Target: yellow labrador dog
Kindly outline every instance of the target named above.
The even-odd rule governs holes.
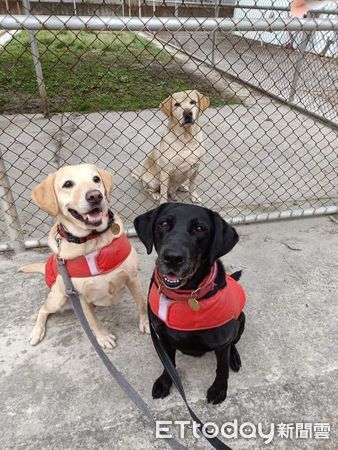
[[[51,174],[40,184],[33,189],[32,196],[34,202],[47,213],[57,218],[57,222],[52,228],[49,234],[49,245],[54,254],[46,264],[34,264],[18,269],[25,272],[41,272],[45,274],[50,291],[46,301],[39,311],[35,325],[29,339],[30,345],[35,345],[43,339],[48,315],[62,309],[68,300],[62,279],[57,270],[55,254],[64,259],[75,287],[79,293],[82,306],[87,319],[100,345],[105,348],[114,348],[116,339],[96,317],[94,311],[94,305],[107,306],[114,304],[127,286],[136,302],[139,314],[139,328],[142,333],[150,331],[146,311],[146,304],[141,289],[138,274],[138,260],[136,251],[131,246],[124,233],[122,221],[108,209],[108,199],[112,190],[113,178],[111,174],[88,164],[66,166]]]
[[[190,90],[176,93],[164,100],[160,105],[160,109],[169,119],[168,127],[160,141],[147,156],[142,164],[142,173],[138,173],[137,169],[132,172],[133,177],[142,181],[144,187],[152,196],[156,200],[160,200],[160,203],[166,203],[169,197],[173,200],[177,199],[177,190],[188,190],[192,202],[201,202],[196,190],[196,178],[198,174],[199,164],[205,152],[203,145],[203,133],[199,123],[200,114],[209,107],[209,98],[195,90]]]

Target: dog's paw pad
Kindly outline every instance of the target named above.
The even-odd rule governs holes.
[[[152,397],[155,399],[162,398],[162,399],[169,395],[170,391],[170,388],[171,384],[166,383],[160,378],[157,379],[153,385],[152,392]]]
[[[227,388],[222,388],[216,387],[212,385],[208,390],[207,393],[207,399],[208,403],[217,404],[221,403],[222,402],[226,399],[227,395]]]
[[[99,335],[97,336],[97,340],[100,346],[104,348],[115,348],[116,346],[116,338],[114,335],[110,334],[105,334],[103,335]]]
[[[241,366],[241,359],[239,354],[235,346],[234,345],[231,347],[230,356],[230,365],[231,369],[235,372],[237,372],[240,370]]]
[[[31,334],[28,340],[29,344],[33,346],[37,345],[43,338],[45,334],[45,327],[43,326],[35,326],[33,329]]]

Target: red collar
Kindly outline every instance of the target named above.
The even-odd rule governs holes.
[[[215,279],[217,275],[217,262],[215,262],[211,269],[211,270],[201,283],[198,288],[194,290],[170,289],[163,285],[161,278],[158,272],[157,267],[155,267],[154,272],[154,279],[157,286],[160,292],[162,293],[168,298],[172,300],[187,300],[193,298],[197,300],[201,299],[205,297],[207,293],[214,289],[215,285]]]

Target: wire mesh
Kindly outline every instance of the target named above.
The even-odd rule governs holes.
[[[114,173],[115,183],[111,203],[129,228],[136,215],[154,207],[162,200],[192,202],[198,196],[201,204],[228,217],[248,217],[253,214],[270,213],[331,207],[337,203],[338,53],[337,31],[321,31],[319,22],[309,31],[304,20],[298,32],[286,25],[282,31],[257,30],[256,20],[267,19],[273,24],[276,20],[289,19],[288,2],[266,2],[265,9],[250,8],[246,2],[223,1],[215,4],[210,1],[128,2],[96,0],[89,2],[75,1],[31,1],[28,10],[32,16],[47,15],[73,18],[87,15],[100,18],[117,16],[132,17],[217,17],[249,20],[249,31],[240,31],[235,27],[229,31],[203,31],[204,18],[200,29],[188,32],[183,24],[177,31],[169,31],[164,24],[160,30],[132,31],[126,26],[123,31],[68,30],[63,25],[57,30],[3,32],[0,36],[0,141],[4,171],[18,217],[14,221],[6,221],[12,205],[2,201],[0,242],[16,239],[9,231],[13,227],[27,239],[45,239],[53,220],[31,202],[31,189],[49,174],[65,164],[93,163]],[[144,163],[155,147],[159,153],[156,192],[149,193],[151,186],[132,177],[133,169],[146,174]],[[203,112],[194,93],[189,95],[189,105],[173,99],[168,118],[158,106],[174,92],[196,90],[210,99],[210,106]],[[27,3],[7,0],[0,4],[0,13],[12,17],[27,13]],[[168,146],[182,159],[168,157],[159,143],[168,141],[173,120],[170,114],[178,114],[175,138]],[[337,25],[337,9],[327,14],[316,13],[316,17]],[[184,123],[186,113],[193,111],[194,126]],[[37,59],[32,59],[32,38],[37,44]],[[43,83],[47,98],[42,98],[38,81]],[[162,188],[167,177],[170,184],[168,193]],[[42,80],[37,79],[37,65],[41,66]],[[4,187],[0,195],[5,199]]]

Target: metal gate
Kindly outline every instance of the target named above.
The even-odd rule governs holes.
[[[200,3],[207,9],[198,10],[196,4],[174,2],[172,11],[180,17],[150,17],[58,15],[34,14],[38,3],[47,9],[48,2],[29,2],[25,0],[19,15],[7,5],[7,13],[0,18],[0,81],[0,167],[1,209],[0,250],[27,248],[46,245],[46,235],[53,220],[32,203],[30,196],[31,188],[62,165],[89,162],[111,171],[116,178],[111,203],[130,229],[134,216],[155,206],[156,202],[131,175],[166,132],[167,117],[159,110],[159,103],[176,91],[196,89],[210,98],[210,106],[200,118],[206,152],[199,170],[197,182],[202,205],[218,211],[235,224],[333,213],[337,212],[337,187],[338,69],[337,58],[331,53],[314,51],[311,45],[313,33],[323,33],[323,38],[338,31],[338,21],[333,11],[323,16],[298,20],[283,17],[248,19],[245,14],[236,19],[234,3]],[[221,13],[229,17],[184,17],[184,6],[190,14],[201,15],[205,10],[217,16]],[[128,14],[127,4],[116,3],[114,14]],[[140,9],[151,7],[154,14],[161,4],[143,2]],[[179,201],[190,201],[186,192],[179,192]],[[81,2],[73,2],[77,15]],[[267,33],[271,34],[272,42],[266,42]],[[101,12],[104,1],[97,0]],[[290,42],[285,41],[286,32],[290,37]],[[258,37],[264,32],[264,40]]]

